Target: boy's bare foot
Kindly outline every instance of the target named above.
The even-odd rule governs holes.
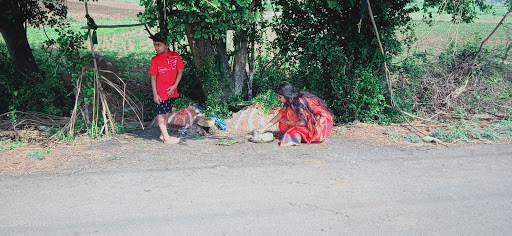
[[[160,135],[159,138],[161,141],[165,141],[164,137],[162,136],[164,135]]]
[[[180,142],[181,140],[180,138],[172,137],[167,138],[169,139],[164,139],[163,142],[165,144],[176,144]]]

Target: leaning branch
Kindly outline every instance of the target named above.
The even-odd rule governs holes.
[[[476,60],[478,56],[481,52],[483,48],[484,45],[497,30],[503,23],[504,21],[507,17],[511,11],[508,11],[503,17],[499,23],[496,26],[492,32],[488,35],[486,39],[483,40],[478,51],[475,55],[472,62],[471,67],[472,69],[476,62]]]

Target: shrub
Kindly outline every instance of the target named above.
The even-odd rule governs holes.
[[[460,114],[495,113],[509,113],[512,105],[512,67],[502,62],[502,51],[499,47],[495,50],[483,49],[473,67],[473,59],[479,47],[477,40],[464,45],[457,50],[453,47],[441,52],[437,57],[427,58],[425,53],[417,53],[406,59],[398,68],[401,76],[396,84],[397,100],[407,110],[418,113],[429,114],[442,111]]]

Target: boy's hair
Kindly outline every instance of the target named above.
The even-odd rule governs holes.
[[[165,37],[161,34],[159,33],[157,33],[154,35],[148,37],[154,41],[152,42],[161,42],[165,44],[166,45],[168,45],[166,41],[166,37]]]

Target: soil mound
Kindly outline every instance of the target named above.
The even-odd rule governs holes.
[[[268,123],[278,112],[278,108],[275,108],[268,113],[265,112],[261,104],[252,104],[254,105],[247,106],[233,115],[233,116],[225,121],[227,124],[227,131],[231,133],[235,133],[239,134],[252,132],[253,130],[261,127]],[[277,124],[269,129],[269,131],[277,131]]]

